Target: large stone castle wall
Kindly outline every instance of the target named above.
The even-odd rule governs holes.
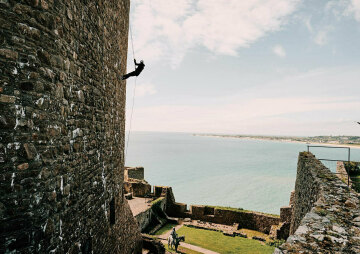
[[[0,2],[0,185],[0,252],[49,253],[130,253],[139,251],[141,238],[139,230],[123,195],[124,142],[125,120],[125,82],[120,82],[118,76],[126,72],[126,63],[130,0],[82,1],[25,0],[21,1],[5,0]]]
[[[328,169],[310,153],[302,152],[299,156],[295,189],[293,201],[293,209],[290,232],[291,234],[285,243],[273,252],[275,253],[360,253],[360,211],[359,194],[355,192],[351,189]]]

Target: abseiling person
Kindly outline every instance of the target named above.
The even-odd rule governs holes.
[[[122,76],[122,80],[126,80],[128,78],[132,76],[138,76],[143,70],[145,66],[144,62],[143,61],[142,59],[139,64],[138,62],[137,64],[136,59],[134,59],[134,62],[136,67],[135,71],[129,73]]]

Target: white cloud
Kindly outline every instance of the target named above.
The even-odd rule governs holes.
[[[325,7],[325,11],[330,12],[339,20],[340,19],[344,16],[353,16],[359,23],[360,21],[360,0],[332,0],[327,3]]]
[[[288,133],[289,131],[286,126],[298,124],[300,125],[311,122],[316,123],[320,126],[322,122],[328,122],[330,119],[320,116],[325,111],[348,111],[356,108],[360,108],[360,102],[348,97],[343,98],[333,97],[322,99],[314,97],[309,98],[305,97],[294,97],[285,98],[264,98],[247,100],[240,103],[235,103],[220,105],[215,105],[208,107],[176,105],[168,105],[140,108],[136,110],[136,117],[133,124],[135,130],[173,131],[198,132],[232,132],[258,134],[265,133],[269,134],[269,126],[281,133]],[[301,118],[282,116],[291,114],[295,116],[299,114],[308,112],[317,113],[317,120],[308,119],[304,122]],[[292,131],[299,135],[304,134],[296,126],[292,126]],[[319,131],[314,129],[313,131]]]
[[[136,55],[151,61],[163,61],[170,62],[174,68],[180,64],[188,49],[198,46],[204,47],[215,54],[236,55],[238,49],[242,47],[247,47],[268,33],[280,30],[287,22],[288,16],[295,11],[299,0],[267,0],[249,1],[227,0],[179,0],[175,1],[161,0],[153,0],[151,1],[142,1],[134,2],[132,13],[132,23],[134,42],[136,49]]]
[[[273,47],[273,53],[282,58],[286,57],[286,53],[284,49],[281,45],[277,45]]]
[[[314,38],[314,41],[317,45],[322,46],[328,43],[329,38],[329,34],[330,32],[333,28],[329,26],[326,26],[317,32]]]
[[[255,87],[247,91],[225,97],[218,97],[209,105],[191,105],[187,103],[176,105],[167,104],[148,107],[141,106],[135,108],[135,116],[133,120],[133,130],[204,132],[262,134],[289,135],[344,134],[356,135],[358,127],[353,124],[357,119],[360,102],[356,95],[360,93],[360,89],[357,85],[357,81],[360,77],[359,67],[347,67],[345,68],[336,68],[320,69],[309,72],[292,75],[287,78],[266,83],[261,89]],[[341,117],[344,120],[338,121]]]
[[[348,10],[353,13],[355,19],[359,22],[360,22],[360,0],[351,0],[350,6],[349,6]]]
[[[312,33],[313,32],[313,28],[311,22],[311,18],[309,17],[305,19],[304,20],[305,24],[308,30],[308,31]]]
[[[322,30],[318,32],[315,37],[314,40],[315,43],[321,46],[326,44],[327,40],[328,31],[326,30]]]

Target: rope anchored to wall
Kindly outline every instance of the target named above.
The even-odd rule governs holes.
[[[137,74],[134,80],[134,88],[132,102],[131,112],[130,117],[129,128],[127,138],[127,142],[125,152],[124,164],[126,165],[126,161],[128,148],[130,137],[131,129],[132,125],[132,121],[134,108],[134,104],[136,91],[137,79]],[[132,33],[132,30],[130,20],[129,21],[130,39],[131,40],[132,50],[134,62],[135,72],[136,70],[136,63],[134,49]],[[124,79],[124,78],[125,77],[121,78]]]

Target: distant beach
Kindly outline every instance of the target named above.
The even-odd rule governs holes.
[[[225,135],[215,134],[192,134],[195,136],[204,136],[208,137],[225,138],[233,138],[249,140],[253,140],[270,141],[276,142],[295,143],[299,143],[309,145],[320,145],[336,147],[348,147],[356,149],[360,149],[360,145],[353,144],[335,143],[311,142],[294,140],[280,137],[273,136],[275,137],[268,136],[270,137],[250,136]]]

